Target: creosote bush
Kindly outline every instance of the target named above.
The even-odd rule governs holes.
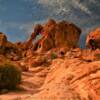
[[[21,71],[18,67],[13,64],[9,63],[3,63],[5,64],[1,64],[0,67],[0,89],[14,89],[16,86],[17,85],[21,82]]]
[[[58,56],[54,53],[51,54],[51,59],[56,59],[57,57]]]

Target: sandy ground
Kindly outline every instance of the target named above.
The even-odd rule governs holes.
[[[49,69],[45,67],[45,68],[38,67],[36,68],[32,68],[27,72],[23,72],[22,78],[22,82],[20,86],[17,90],[4,94],[0,95],[0,100],[22,100],[26,99],[30,97],[36,93],[37,93],[41,90],[41,86],[43,85],[45,78],[49,70],[47,70]]]

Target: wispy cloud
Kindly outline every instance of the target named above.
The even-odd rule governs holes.
[[[80,4],[79,0],[72,0],[73,5],[76,9],[77,7],[83,11],[88,14],[91,14],[91,11],[87,8],[89,7],[87,7],[81,3]]]
[[[86,7],[87,6],[83,4],[79,1],[81,0],[69,0],[71,1],[67,0],[39,0],[39,3],[43,5],[48,6],[48,5],[51,6],[55,6],[56,8],[56,4],[58,6],[58,10],[61,11],[69,12],[69,9],[71,9],[70,5],[68,4],[70,4],[76,8],[81,10],[88,14],[89,14],[93,13],[88,9],[90,8]],[[89,0],[89,3],[91,1],[92,2],[96,2],[94,0],[90,1],[92,0]],[[65,5],[66,3],[66,7]]]
[[[99,3],[99,0],[90,0],[91,3],[95,3],[93,4]]]
[[[47,4],[47,6],[50,5],[51,5],[51,6],[57,2],[57,0],[38,0],[38,3],[42,4],[46,6]]]

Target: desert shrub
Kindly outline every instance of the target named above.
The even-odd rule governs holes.
[[[56,59],[57,57],[58,56],[54,53],[51,54],[51,59]]]
[[[18,67],[13,64],[7,63],[0,65],[0,89],[6,89],[4,88],[9,89],[14,89],[16,86],[17,85],[21,82],[21,71]]]

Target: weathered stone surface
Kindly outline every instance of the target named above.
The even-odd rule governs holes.
[[[78,48],[74,49],[70,49],[72,50],[65,52],[63,51],[67,51],[63,48],[59,49],[52,49],[49,51],[45,53],[37,53],[37,52],[33,54],[35,56],[29,56],[24,59],[17,62],[15,62],[20,64],[18,66],[24,71],[25,71],[22,76],[23,80],[21,84],[22,87],[24,87],[24,92],[13,93],[13,95],[9,97],[10,98],[7,100],[13,100],[19,98],[22,100],[34,100],[32,99],[39,100],[99,100],[100,98],[100,54],[100,50],[98,49],[94,51],[90,50],[82,50]],[[51,58],[47,57],[50,55],[50,57],[52,53],[56,53],[57,54],[57,58],[50,60],[50,62],[48,65],[47,61]],[[59,52],[64,52],[63,58],[61,57],[59,57]],[[4,94],[6,95],[0,96],[0,99],[4,99],[7,95],[9,96],[9,94]]]
[[[80,100],[99,100],[100,98],[100,76],[100,61],[90,62],[92,63],[87,63],[81,60],[77,59],[67,59],[63,60],[61,59],[57,59],[55,60],[54,60],[51,66],[50,65],[51,69],[47,76],[45,80],[45,82],[40,93],[38,93],[31,98],[36,98],[36,100],[42,100],[40,99],[47,100]]]
[[[4,33],[0,32],[0,47],[12,48],[16,48],[16,46],[12,43],[8,41],[6,35]]]
[[[66,22],[67,21],[56,22],[55,20],[51,19],[50,18],[46,24],[44,24],[44,25],[41,29],[40,34],[44,35],[43,36],[35,45],[34,43],[35,47],[34,45],[34,50],[41,51],[47,51],[53,48],[57,48],[66,47],[67,49],[74,48],[78,47],[78,42],[81,32],[81,31],[77,26],[72,23]],[[33,35],[33,40],[34,38],[34,33]],[[31,39],[32,41],[32,36]]]
[[[47,23],[42,26],[40,25],[35,27],[35,29],[30,38],[29,41],[23,42],[19,42],[15,44],[21,53],[22,55],[22,59],[16,58],[20,56],[17,55],[13,52],[7,53],[7,56],[1,55],[0,56],[0,63],[4,62],[6,59],[6,57],[11,57],[12,62],[14,62],[23,72],[22,79],[23,79],[20,85],[21,88],[23,88],[23,91],[20,91],[16,93],[14,91],[12,97],[11,94],[0,95],[0,99],[7,100],[13,100],[17,99],[24,100],[72,100],[100,100],[100,49],[93,50],[89,49],[83,49],[77,48],[78,46],[78,42],[81,31],[77,26],[71,23],[64,21],[56,22],[55,20],[51,19],[47,21]],[[93,34],[95,33],[95,39],[96,49],[98,45],[98,49],[99,47],[99,38],[98,29],[96,32],[90,33]],[[32,42],[36,36],[40,33],[43,37],[33,46]],[[89,43],[89,41],[90,37],[87,37],[87,44],[91,47]],[[8,97],[9,99],[5,98]],[[27,46],[25,45],[28,44]],[[16,60],[19,59],[18,61]]]
[[[88,37],[87,35],[86,43],[87,47],[90,47],[92,49],[100,48],[100,28],[97,28],[97,29],[89,33]]]
[[[5,46],[7,42],[7,38],[5,34],[1,32],[0,33],[0,46]]]
[[[20,50],[17,45],[13,43],[8,41],[6,35],[4,33],[0,32],[0,54],[3,55],[8,59],[15,60],[19,60],[21,58],[21,54]]]

